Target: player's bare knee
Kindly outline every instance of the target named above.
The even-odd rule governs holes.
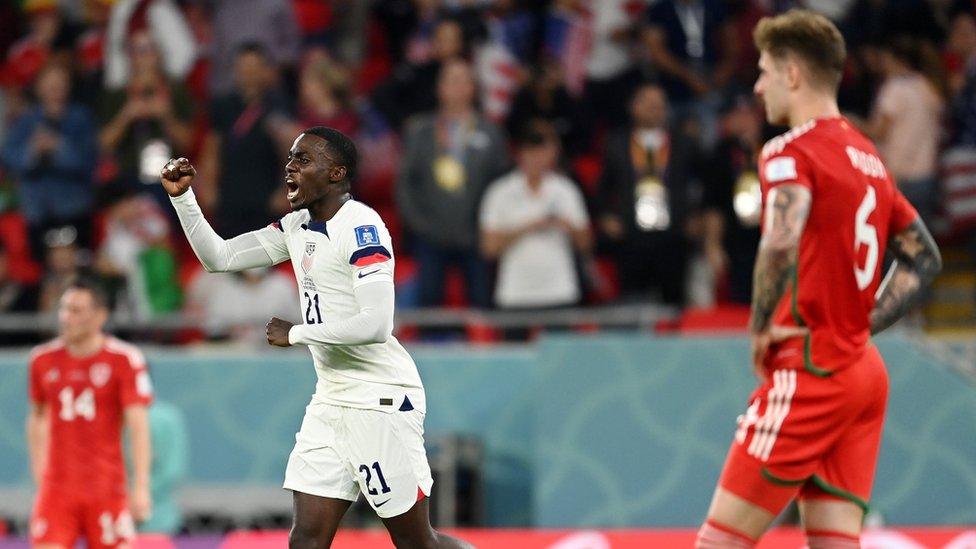
[[[303,526],[295,523],[289,533],[289,549],[327,549],[328,543],[323,542],[320,531],[313,528]]]

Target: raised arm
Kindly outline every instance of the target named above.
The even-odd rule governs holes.
[[[891,237],[888,247],[895,259],[879,289],[875,305],[870,314],[871,328],[872,335],[879,333],[893,324],[917,303],[921,296],[922,292],[942,269],[942,259],[937,246],[924,223],[917,218],[911,225]]]
[[[190,245],[207,272],[238,271],[258,267],[266,267],[288,259],[288,253],[283,231],[273,227],[267,227],[240,235],[229,240],[224,240],[217,234],[206,220],[190,186],[196,171],[186,158],[173,159],[162,169],[161,178],[162,184],[169,195]]]

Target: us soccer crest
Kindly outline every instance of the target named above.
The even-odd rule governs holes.
[[[108,364],[102,363],[97,363],[90,367],[90,379],[93,385],[97,387],[102,387],[109,381],[111,374],[111,368]]]
[[[302,259],[301,264],[303,271],[307,273],[312,268],[313,260],[313,256],[316,246],[315,242],[306,242],[305,247],[305,253]]]

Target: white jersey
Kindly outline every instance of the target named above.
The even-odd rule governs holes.
[[[263,229],[254,233],[275,264],[290,258],[297,280],[303,323],[309,326],[325,322],[347,319],[360,312],[354,293],[359,286],[381,282],[393,283],[394,260],[390,235],[380,216],[371,208],[355,200],[345,202],[331,220],[311,222],[307,209],[291,213],[271,225],[274,230]],[[318,378],[313,400],[341,406],[392,411],[415,409],[425,411],[424,390],[415,363],[397,339],[391,335],[385,342],[360,345],[309,345]]]

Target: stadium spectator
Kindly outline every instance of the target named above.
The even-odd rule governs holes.
[[[156,202],[144,194],[138,194],[132,187],[117,184],[104,187],[106,210],[105,234],[98,251],[95,266],[97,270],[103,277],[120,279],[124,306],[137,319],[144,320],[156,315],[178,310],[181,304],[182,293],[177,277],[177,268],[175,256],[169,245],[170,226],[166,216]]]
[[[948,44],[950,51],[956,58],[958,66],[955,77],[950,80],[950,89],[953,93],[952,106],[952,144],[976,147],[976,21],[972,13],[958,13],[953,20]]]
[[[112,7],[105,40],[105,64],[104,75],[106,88],[114,90],[130,85],[130,80],[141,68],[133,56],[149,54],[133,48],[143,46],[134,42],[134,34],[145,34],[147,40],[155,45],[158,69],[166,80],[181,81],[188,76],[194,65],[197,55],[197,45],[193,34],[179,6],[172,0],[117,0]]]
[[[95,134],[96,129],[89,111],[85,106],[70,102],[71,83],[68,69],[54,63],[45,67],[38,76],[35,87],[37,102],[12,126],[3,150],[3,161],[18,183],[21,210],[27,223],[34,258],[43,258],[43,234],[53,226],[72,225],[81,245],[87,246],[90,242],[92,203],[92,174],[97,154]]]
[[[865,44],[878,44],[895,36],[907,35],[933,42],[941,41],[943,32],[936,13],[936,5],[947,5],[951,2],[933,2],[925,0],[902,0],[898,1],[880,0],[856,0],[848,11],[844,22],[845,36],[850,36],[851,40],[847,47],[849,52]],[[973,9],[969,2],[969,10]]]
[[[685,298],[685,278],[689,253],[688,230],[698,213],[702,192],[701,183],[702,153],[697,142],[681,131],[668,129],[668,102],[663,88],[652,83],[639,87],[630,103],[632,125],[608,137],[597,199],[601,231],[613,249],[616,260],[622,297],[626,299],[647,300],[651,289],[659,290],[661,302],[673,305],[682,305]]]
[[[973,12],[961,12],[954,15],[950,23],[945,46],[944,59],[947,71],[947,78],[948,90],[951,96],[955,97],[963,91],[967,77],[976,64],[976,20]]]
[[[372,98],[373,105],[381,113],[392,128],[400,129],[411,115],[428,112],[437,108],[438,92],[438,79],[442,68],[447,62],[464,57],[466,52],[465,41],[461,24],[453,19],[446,19],[438,22],[434,30],[430,58],[425,61],[417,63],[404,63],[397,67],[391,76],[377,87]]]
[[[323,126],[334,128],[348,135],[356,135],[359,122],[353,104],[352,75],[348,68],[327,57],[322,57],[307,64],[301,71],[299,87],[299,105],[298,116],[301,129],[289,133],[293,135],[308,127]]]
[[[24,313],[36,311],[38,298],[37,288],[29,284],[10,278],[8,250],[0,239],[0,313]]]
[[[634,67],[631,54],[630,37],[637,21],[638,11],[632,9],[633,3],[628,0],[605,0],[586,4],[590,32],[585,63],[585,81],[583,102],[590,125],[596,129],[605,130],[625,124],[627,120],[627,101],[638,82],[638,75]]]
[[[13,90],[24,90],[34,82],[44,67],[54,61],[65,62],[70,60],[70,54],[65,54],[70,48],[70,34],[65,27],[63,18],[55,0],[26,0],[21,6],[27,17],[27,34],[12,45],[7,53],[2,73],[4,83]]]
[[[560,137],[563,149],[571,155],[582,148],[581,143],[578,103],[571,95],[565,85],[561,65],[553,61],[546,61],[536,66],[523,86],[516,94],[506,124],[509,137],[516,137],[527,120],[544,119],[553,124]]]
[[[300,307],[293,282],[282,273],[264,268],[260,268],[234,273],[202,273],[193,280],[188,291],[188,306],[190,313],[201,319],[209,337],[216,339],[229,339],[257,344],[266,342],[264,325],[269,317],[294,318]]]
[[[260,45],[267,54],[268,62],[287,72],[298,65],[301,37],[291,2],[287,0],[213,0],[213,48],[211,78],[211,91],[216,96],[231,93],[235,86],[239,53],[244,46]]]
[[[718,103],[714,92],[721,91],[733,77],[737,62],[739,47],[734,28],[727,20],[723,5],[717,0],[661,0],[650,8],[647,14],[647,23],[643,41],[653,65],[673,107],[674,114],[679,118],[696,117],[708,128]]]
[[[104,80],[105,54],[109,22],[112,11],[112,5],[111,0],[89,0],[83,3],[84,8],[82,21],[83,25],[80,29],[76,42],[74,66],[75,86],[75,98],[87,105],[96,105],[98,98],[105,88]]]
[[[706,182],[703,251],[710,267],[717,276],[727,272],[730,300],[735,303],[751,304],[753,267],[760,234],[761,195],[757,167],[757,156],[762,146],[763,113],[750,95],[736,95],[724,105],[721,120],[721,137],[707,163],[703,174]]]
[[[389,0],[375,3],[373,9],[375,19],[379,24],[385,38],[385,54],[396,67],[405,62],[417,64],[429,61],[433,31],[440,19],[440,0]]]
[[[453,265],[465,270],[468,298],[472,305],[486,306],[488,302],[488,285],[484,264],[478,250],[477,208],[484,189],[508,167],[506,143],[499,129],[487,121],[474,109],[476,86],[471,67],[462,61],[450,61],[441,70],[437,88],[439,106],[436,112],[418,119],[407,128],[402,162],[395,191],[398,206],[405,224],[415,235],[414,249],[419,266],[420,302],[426,306],[437,306],[443,303],[446,270]]]
[[[498,260],[498,274],[494,294],[495,305],[502,308],[547,308],[574,305],[581,301],[582,292],[575,261],[575,253],[588,254],[592,243],[589,221],[582,193],[570,179],[557,171],[560,150],[559,137],[552,125],[540,120],[531,123],[524,131],[518,148],[516,169],[490,184],[480,207],[481,249],[488,258]]]
[[[901,37],[881,47],[879,69],[884,79],[877,95],[867,132],[875,141],[887,168],[903,192],[925,221],[930,222],[936,207],[939,138],[941,130],[941,118],[944,108],[941,83],[923,73],[927,66],[925,49],[916,39]]]
[[[282,193],[283,177],[280,166],[287,144],[280,136],[292,127],[290,106],[281,90],[276,87],[272,60],[260,45],[250,44],[240,48],[234,69],[236,89],[228,95],[218,98],[211,107],[213,129],[207,140],[201,169],[209,187],[201,189],[205,206],[216,206],[217,230],[224,234],[238,234],[254,229],[255,220],[265,219],[270,222],[282,214],[271,206]]]
[[[41,282],[38,307],[40,312],[50,312],[55,310],[64,291],[77,280],[82,271],[84,257],[85,253],[78,247],[76,229],[71,226],[51,229],[44,234],[44,241],[46,246],[45,261],[45,274]]]
[[[131,33],[127,46],[127,58],[130,64],[128,82],[124,88],[107,91],[101,99],[99,116],[102,126],[99,139],[102,150],[116,161],[119,178],[133,186],[139,186],[152,193],[168,207],[168,200],[158,188],[158,173],[169,158],[189,152],[193,138],[192,116],[193,112],[192,101],[186,88],[178,82],[168,80],[165,73],[161,53],[155,45],[149,32],[143,30]]]
[[[522,63],[531,61],[533,42],[534,23],[531,14],[526,10],[521,8],[517,0],[491,0],[485,14],[485,20],[486,30],[491,40],[502,45]]]

